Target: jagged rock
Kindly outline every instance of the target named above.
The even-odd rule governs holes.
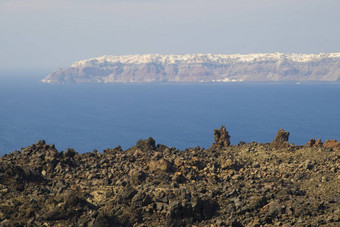
[[[129,173],[130,179],[130,183],[133,185],[137,185],[141,183],[145,180],[146,176],[146,174],[144,172],[136,170],[131,170]]]
[[[65,157],[70,157],[70,158],[74,157],[77,153],[73,148],[67,148],[64,154]]]
[[[315,139],[313,138],[308,142],[307,141],[306,146],[310,147],[314,147],[313,146],[315,143]]]
[[[306,143],[306,146],[313,147],[317,146],[316,145],[316,141],[313,137],[309,142]]]
[[[326,140],[324,144],[322,145],[326,148],[331,148],[336,150],[340,150],[340,141],[334,140]]]
[[[172,167],[171,169],[172,166],[170,162],[166,160],[162,159],[158,160],[151,160],[149,164],[149,171],[153,172],[158,170],[162,171],[167,172],[171,171]]]
[[[266,220],[270,222],[271,222],[272,219],[277,217],[278,216],[282,214],[282,212],[280,204],[276,202],[270,202],[262,208],[259,212],[260,214],[264,215]]]
[[[147,193],[142,191],[138,191],[133,197],[131,201],[131,206],[138,207],[148,206],[148,205],[152,203],[152,199]]]
[[[92,227],[120,227],[121,225],[117,219],[116,221],[116,218],[109,217],[108,215],[101,213],[96,217],[96,218]]]
[[[42,146],[46,144],[45,140],[40,140],[36,142],[37,147],[38,146]]]
[[[123,189],[125,190],[122,190],[120,194],[119,193],[121,200],[121,202],[125,204],[129,204],[131,200],[135,195],[138,191],[134,188],[130,186],[128,186]]]
[[[215,143],[212,144],[212,147],[215,148],[225,147],[230,146],[230,138],[229,134],[226,130],[225,126],[223,124],[220,129],[214,129],[214,137]]]
[[[155,150],[156,149],[155,140],[151,137],[147,138],[149,139],[144,140],[140,140],[136,143],[136,147],[143,151]]]
[[[282,129],[280,129],[277,133],[274,140],[271,144],[272,147],[279,148],[284,148],[289,146],[288,139],[289,139],[289,135],[290,133]]]
[[[80,209],[84,209],[85,207],[89,207],[93,208],[93,205],[89,203],[82,197],[78,195],[77,194],[77,193],[71,191],[66,194],[64,198],[64,203],[63,207],[65,210],[68,209],[74,209],[75,207],[79,207]]]
[[[38,183],[43,181],[44,177],[37,171],[36,171],[29,166],[21,166],[15,165],[11,163],[0,163],[0,184],[15,186],[13,187],[17,190],[23,190],[24,186],[29,182],[33,182]]]
[[[314,145],[315,147],[319,147],[323,146],[323,144],[320,138],[318,139],[317,139]]]
[[[323,145],[322,141],[321,140],[321,139],[314,140],[316,139],[312,138],[309,142],[307,142],[306,146],[313,147],[322,147]]]

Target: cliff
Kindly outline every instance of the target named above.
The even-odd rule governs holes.
[[[280,129],[272,143],[264,144],[253,142],[248,144],[230,145],[230,134],[223,128],[214,131],[215,142],[207,149],[198,147],[181,150],[156,143],[152,138],[138,141],[135,146],[123,151],[120,147],[105,150],[101,153],[95,150],[91,153],[78,154],[72,147],[64,152],[57,151],[54,145],[48,145],[42,141],[4,156],[0,160],[0,226],[160,226],[336,226],[340,225],[340,143],[335,140],[328,140],[323,143],[319,140],[312,139],[304,146],[296,146],[288,142],[289,133]]]
[[[119,83],[142,82],[220,82],[243,81],[340,81],[340,53],[306,54],[297,54],[267,53],[269,54],[227,55],[218,54],[174,55],[161,55],[157,54],[141,55],[115,56],[105,56],[76,62],[71,65],[71,67],[57,70],[51,73],[41,81],[45,83]]]

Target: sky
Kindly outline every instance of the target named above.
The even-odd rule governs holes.
[[[63,67],[68,67],[75,61],[106,55],[121,55],[154,53],[163,54],[207,53],[220,54],[238,54],[273,52],[296,53],[340,52],[340,0],[334,0],[0,0],[0,70],[53,70]]]

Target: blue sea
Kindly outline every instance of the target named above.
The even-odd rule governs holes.
[[[237,144],[241,141],[248,142],[255,141],[265,143],[273,140],[277,131],[282,128],[290,132],[290,142],[299,145],[304,144],[312,138],[331,139],[340,139],[340,83],[219,83],[159,84],[86,84],[54,85],[38,83],[42,77],[39,73],[19,76],[2,73],[0,77],[0,154],[2,155],[32,144],[43,138],[49,144],[55,144],[59,152],[70,146],[80,153],[90,152],[94,149],[100,151],[120,145],[125,149],[135,145],[137,140],[153,137],[157,143],[182,149],[198,146],[208,148],[213,142],[213,130],[224,124],[231,137],[231,144]]]

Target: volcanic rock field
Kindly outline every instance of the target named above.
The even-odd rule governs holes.
[[[139,140],[136,145],[124,151],[120,146],[100,152],[96,150],[90,153],[79,154],[72,148],[59,152],[54,145],[48,145],[42,140],[30,146],[3,156],[0,160],[0,226],[118,226],[278,226],[340,226],[340,142],[333,140],[324,141],[312,139],[304,145],[293,145],[288,142],[289,132],[279,130],[272,143],[241,142],[237,145],[230,145],[230,137],[224,126],[214,132],[215,142],[207,149],[198,147],[181,150],[156,143],[154,139]]]

